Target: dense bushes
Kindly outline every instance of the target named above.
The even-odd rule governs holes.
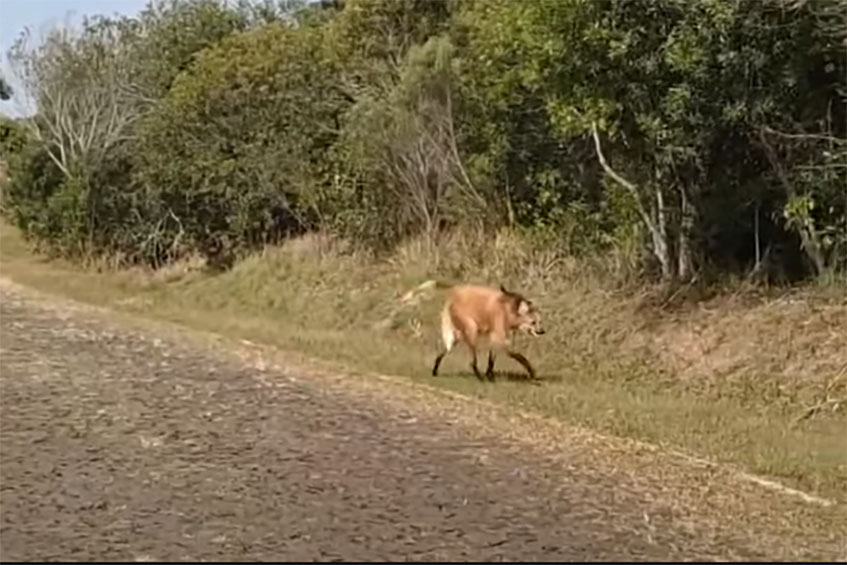
[[[17,47],[12,54],[38,103],[39,113],[26,123],[28,143],[3,148],[12,178],[4,189],[4,211],[30,235],[67,254],[117,252],[132,261],[158,262],[191,252],[230,257],[300,230],[332,229],[372,247],[387,247],[410,235],[433,238],[454,225],[486,229],[511,222],[566,253],[595,255],[614,252],[663,279],[689,280],[701,273],[761,269],[793,275],[822,274],[847,267],[847,21],[836,0],[748,2],[651,0],[529,0],[352,0],[305,5],[227,7],[213,0],[175,0],[152,6],[135,20],[92,20],[75,36],[56,34],[40,48]]]
[[[184,245],[206,253],[212,250],[234,252],[250,249],[290,233],[315,227],[317,220],[315,194],[325,180],[323,166],[338,135],[338,125],[347,103],[336,86],[338,74],[332,63],[322,56],[323,44],[320,30],[307,28],[294,32],[274,23],[227,38],[217,46],[201,53],[193,66],[178,78],[166,96],[142,121],[136,163],[136,183],[146,188],[146,194],[178,227],[177,235],[185,238]]]

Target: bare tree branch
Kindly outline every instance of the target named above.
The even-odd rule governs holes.
[[[769,143],[765,134],[764,128],[758,129],[758,138],[760,146],[763,148],[765,155],[778,179],[785,189],[786,195],[790,198],[796,197],[796,190],[788,174],[780,160],[773,146]],[[809,258],[812,262],[817,274],[823,273],[826,267],[820,244],[812,226],[802,226],[798,231],[803,248]]]
[[[779,131],[772,128],[769,126],[765,125],[761,127],[762,131],[781,137],[788,139],[817,140],[822,141],[827,141],[838,144],[847,144],[847,139],[837,137],[823,134],[797,133],[788,133]]]
[[[605,172],[613,179],[629,191],[636,203],[637,210],[649,232],[653,243],[652,250],[660,264],[664,278],[669,279],[672,274],[669,245],[668,244],[666,224],[666,213],[661,188],[657,186],[655,190],[656,209],[657,221],[650,217],[643,204],[638,188],[632,183],[614,171],[608,163],[603,153],[596,124],[596,122],[592,122],[592,134],[598,159]]]

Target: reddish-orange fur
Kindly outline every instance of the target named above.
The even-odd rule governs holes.
[[[494,377],[493,369],[496,350],[501,350],[524,366],[531,378],[535,378],[535,371],[524,356],[509,349],[509,339],[513,331],[520,330],[536,336],[543,334],[539,313],[531,301],[516,293],[507,291],[502,285],[499,289],[485,286],[469,285],[450,286],[434,281],[427,281],[415,290],[434,287],[451,288],[441,315],[441,324],[443,347],[436,359],[432,371],[435,377],[442,360],[458,341],[464,342],[470,349],[472,356],[471,367],[478,378],[483,379],[477,366],[476,353],[481,339],[487,339],[491,348],[486,375],[491,381]],[[412,291],[406,295],[406,301],[412,297],[416,291]]]

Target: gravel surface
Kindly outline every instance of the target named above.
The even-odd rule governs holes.
[[[2,560],[549,560],[642,560],[762,558],[737,545],[730,551],[726,543],[664,520],[660,528],[642,512],[644,493],[629,492],[611,477],[589,469],[570,470],[494,437],[457,435],[454,424],[405,411],[277,370],[261,371],[222,352],[127,327],[119,321],[61,308],[0,287],[0,548]]]

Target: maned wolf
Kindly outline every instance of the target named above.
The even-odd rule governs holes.
[[[522,354],[512,351],[509,346],[510,336],[513,331],[520,330],[536,337],[546,332],[542,327],[540,314],[531,301],[519,294],[506,290],[501,284],[499,289],[474,285],[452,285],[430,279],[410,291],[402,299],[404,303],[410,301],[420,292],[434,288],[451,289],[441,315],[441,327],[443,346],[435,360],[431,375],[436,376],[440,363],[458,341],[466,342],[472,355],[471,367],[476,377],[482,380],[477,364],[477,348],[480,338],[488,338],[490,348],[486,377],[493,381],[496,350],[503,350],[527,370],[531,379],[535,379],[535,372],[529,362]]]

